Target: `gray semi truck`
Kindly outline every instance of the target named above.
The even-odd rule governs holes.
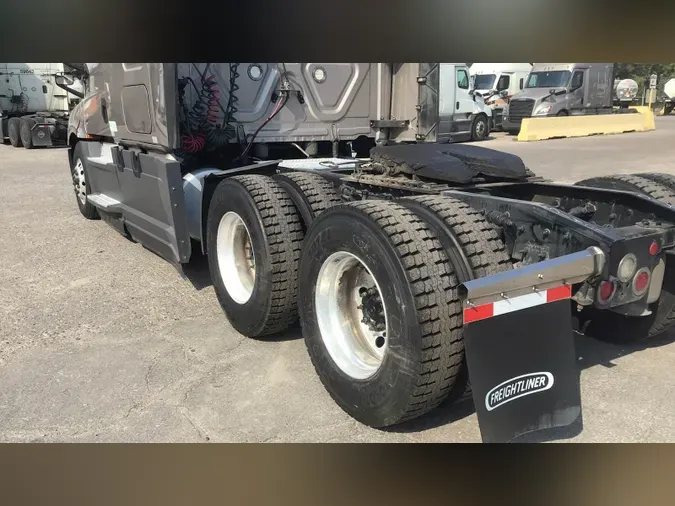
[[[450,94],[468,78],[460,64],[312,63],[110,63],[79,66],[87,93],[71,114],[68,130],[70,174],[79,211],[87,219],[102,219],[175,265],[180,272],[195,258],[206,254],[215,294],[233,328],[247,337],[260,338],[283,331],[299,320],[310,360],[330,396],[352,417],[373,427],[389,427],[416,418],[441,405],[472,397],[484,441],[507,441],[526,433],[574,424],[582,413],[573,331],[613,341],[645,340],[666,330],[675,320],[675,269],[670,265],[675,245],[675,179],[663,173],[598,177],[571,185],[555,184],[536,176],[517,156],[452,140],[470,119]]]
[[[617,112],[635,112],[629,109],[614,110],[613,105],[615,92],[614,63],[536,63],[526,80],[524,89],[513,96],[503,110],[503,128],[512,134],[518,134],[523,118],[599,114],[611,114]]]

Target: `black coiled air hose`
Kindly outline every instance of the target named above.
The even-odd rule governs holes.
[[[238,110],[236,106],[238,99],[236,92],[239,88],[237,83],[239,63],[229,63],[230,72],[228,100],[225,109],[218,98],[220,92],[217,88],[217,83],[214,75],[205,77],[211,64],[208,63],[203,73],[193,64],[200,76],[202,87],[198,87],[192,82],[198,97],[187,115],[188,134],[183,136],[183,150],[193,153],[204,150],[214,150],[226,146],[235,137],[236,133],[233,126],[234,116]],[[217,125],[219,109],[223,114],[223,126]]]

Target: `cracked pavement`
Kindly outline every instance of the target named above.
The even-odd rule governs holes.
[[[210,286],[199,288],[181,277],[171,265],[125,238],[103,222],[88,222],[79,215],[69,179],[66,152],[62,149],[25,150],[0,145],[0,427],[0,441],[7,442],[429,442],[479,442],[480,436],[472,406],[444,407],[418,421],[389,432],[366,428],[345,415],[324,391],[309,361],[298,327],[268,340],[247,340],[233,330],[224,317]],[[582,375],[584,430],[571,441],[675,441],[672,419],[675,414],[675,336],[669,334],[647,346],[621,347],[577,337],[577,349]],[[519,154],[535,173],[562,181],[574,181],[593,175],[650,171],[675,172],[675,118],[657,118],[658,131],[650,133],[551,141],[522,144],[501,133],[483,145]],[[209,276],[203,263],[195,268],[196,277],[204,280]]]

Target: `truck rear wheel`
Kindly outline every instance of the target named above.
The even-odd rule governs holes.
[[[645,178],[660,184],[667,187],[675,194],[675,176],[670,174],[662,173],[642,173],[634,175]]]
[[[460,283],[513,269],[513,264],[504,243],[493,226],[477,211],[465,203],[455,199],[439,196],[428,195],[399,199],[399,203],[423,219],[442,244]],[[466,365],[464,360],[456,362],[457,381],[450,396],[451,401],[468,396],[468,376],[464,369]],[[463,358],[463,329],[461,325],[452,331],[451,340],[461,345]]]
[[[668,204],[675,205],[675,192],[666,186],[641,175],[616,175],[592,178],[580,181],[574,184],[578,185],[635,192],[644,194]]]
[[[32,128],[36,123],[34,119],[30,118],[21,118],[20,123],[20,135],[23,146],[27,149],[32,149],[34,148],[32,136]]]
[[[662,333],[675,323],[675,266],[666,267],[661,294],[657,302],[650,305],[651,314],[647,316],[631,317],[623,315],[607,310],[602,311],[592,308],[586,308],[580,316],[581,323],[585,334],[612,342],[631,342],[653,337]],[[620,175],[586,179],[577,183],[577,185],[633,191],[644,194],[668,204],[675,205],[675,193],[669,188],[650,178],[648,173],[637,175]],[[656,173],[651,176],[662,176]]]
[[[10,118],[8,121],[8,135],[10,143],[13,147],[22,147],[21,137],[20,132],[20,118]]]
[[[340,197],[333,184],[320,175],[302,172],[290,172],[275,175],[274,178],[290,197],[301,215],[306,230],[318,215],[329,208],[342,202]]]
[[[303,236],[300,217],[291,200],[281,187],[269,177],[258,175],[246,175],[226,179],[217,186],[209,205],[207,224],[207,247],[209,268],[217,297],[229,320],[236,330],[247,337],[257,337],[272,334],[287,329],[297,318],[297,270]]]
[[[387,201],[367,200],[332,207],[320,215],[311,226],[305,239],[299,270],[300,315],[307,349],[318,376],[329,393],[341,408],[360,422],[373,427],[391,426],[426,413],[446,399],[455,381],[457,361],[461,359],[461,344],[452,338],[453,329],[462,326],[462,309],[452,295],[457,282],[442,246],[422,220],[399,204]]]

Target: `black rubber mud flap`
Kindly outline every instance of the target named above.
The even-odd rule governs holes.
[[[579,372],[577,368],[570,311],[569,287],[561,287],[475,307],[465,306],[464,313],[465,350],[473,396],[483,442],[508,442],[524,434],[571,425],[579,418],[581,411]]]

